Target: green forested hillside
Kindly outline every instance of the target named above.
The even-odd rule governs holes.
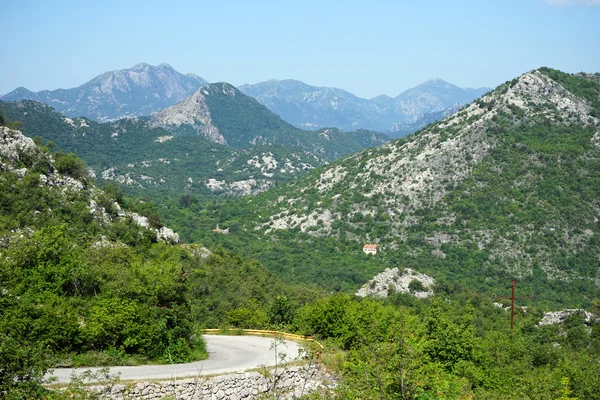
[[[37,381],[49,366],[125,363],[147,361],[165,362],[197,359],[205,355],[203,342],[193,335],[197,328],[190,315],[190,304],[186,296],[187,283],[182,276],[182,253],[171,245],[160,242],[156,229],[138,225],[139,216],[124,211],[113,196],[96,188],[87,175],[85,164],[73,155],[58,152],[53,155],[17,131],[0,126],[0,314],[0,396],[8,393],[17,398],[29,398],[38,388]]]
[[[94,398],[76,387],[50,393],[39,385],[48,366],[181,361],[201,357],[204,348],[198,339],[201,327],[276,329],[315,336],[324,345],[319,360],[340,378],[334,391],[310,398],[367,399],[600,399],[600,323],[581,310],[574,310],[555,323],[539,324],[544,312],[555,307],[581,306],[598,313],[600,300],[592,278],[597,224],[597,130],[593,107],[568,95],[555,83],[564,78],[564,87],[589,93],[587,79],[544,70],[543,74],[559,74],[551,82],[536,72],[534,76],[549,85],[542,89],[569,99],[565,113],[532,113],[535,103],[522,111],[501,104],[502,97],[483,98],[473,109],[500,109],[496,116],[479,115],[489,126],[461,124],[474,116],[471,110],[406,139],[325,166],[293,183],[281,185],[261,195],[228,202],[206,201],[192,194],[167,195],[159,204],[125,198],[116,185],[97,190],[85,164],[74,155],[42,147],[14,130],[0,129],[0,398]],[[411,267],[436,277],[435,296],[424,300],[390,290],[387,299],[359,298],[334,291],[351,291],[387,266]],[[509,293],[512,274],[519,274],[517,294],[534,294],[535,298],[518,300],[514,331],[510,329],[507,302],[492,295]],[[197,243],[177,246],[159,241],[156,228],[176,225],[184,240]],[[520,78],[495,92],[510,97],[527,79]],[[373,257],[360,252],[364,241],[380,243],[381,252]],[[140,227],[141,218],[127,210],[148,214],[148,227]],[[230,230],[228,235],[211,231],[217,223]],[[520,257],[516,264],[502,242]],[[405,185],[398,187],[390,177],[397,177]],[[529,271],[527,254],[535,261]]]
[[[550,305],[589,305],[592,299],[599,296],[599,259],[600,137],[598,133],[598,100],[600,85],[598,75],[571,75],[548,69],[540,69],[506,83],[458,113],[411,136],[340,160],[261,195],[216,207],[198,204],[183,210],[172,208],[164,211],[165,217],[181,228],[186,239],[240,249],[264,262],[268,267],[290,281],[315,282],[336,289],[356,287],[387,266],[410,267],[430,275],[450,286],[463,285],[488,293],[501,293],[510,277],[519,277],[521,290],[535,295],[534,303]],[[381,252],[375,259],[361,253],[362,243],[379,243]],[[208,228],[216,223],[231,227],[235,234],[227,237],[212,234]]]
[[[161,128],[150,128],[146,119],[125,119],[111,123],[101,124],[84,119],[67,119],[44,104],[29,101],[14,103],[0,103],[0,108],[9,119],[22,121],[25,134],[31,137],[40,136],[55,143],[63,150],[75,152],[94,170],[99,183],[114,181],[121,184],[126,192],[142,197],[159,199],[185,192],[203,197],[215,197],[223,193],[239,195],[231,186],[236,182],[242,184],[252,179],[256,180],[247,184],[249,193],[270,187],[277,181],[285,181],[305,171],[323,163],[322,159],[295,149],[280,146],[258,147],[235,150],[225,146],[215,144],[200,136],[187,134],[176,135]],[[288,168],[263,167],[264,162],[248,163],[253,157],[261,158],[265,156],[274,159]],[[224,182],[223,189],[212,189],[208,186],[209,178]]]
[[[10,120],[22,122],[24,133],[31,137],[40,136],[57,144],[62,150],[77,153],[95,172],[99,184],[110,181],[119,182],[128,194],[161,201],[166,197],[176,197],[184,192],[204,198],[253,194],[287,181],[331,160],[388,140],[384,135],[374,132],[354,132],[346,134],[336,129],[319,132],[305,132],[288,125],[254,100],[238,92],[239,96],[228,96],[220,93],[205,96],[214,110],[213,116],[221,131],[236,148],[217,144],[197,133],[191,126],[161,127],[145,118],[120,120],[102,124],[83,118],[71,119],[57,113],[49,106],[32,101],[0,102],[0,109]],[[210,84],[205,91],[213,88]]]
[[[0,272],[0,398],[32,398],[49,395],[40,384],[45,372],[52,367],[186,362],[207,356],[200,330],[206,327],[234,327],[277,328],[291,319],[290,306],[300,306],[320,295],[319,290],[287,286],[256,261],[246,261],[221,249],[205,260],[194,246],[175,246],[162,240],[157,230],[162,224],[155,214],[146,218],[126,210],[132,206],[139,210],[152,210],[151,206],[125,199],[117,187],[109,186],[105,192],[95,187],[84,163],[71,153],[53,152],[18,132],[0,125]]]
[[[212,121],[222,134],[230,145],[234,147],[244,147],[257,144],[276,144],[297,147],[330,161],[334,160],[369,147],[381,144],[389,139],[386,135],[379,132],[364,130],[359,130],[346,133],[336,128],[326,128],[315,131],[307,131],[299,129],[289,124],[261,104],[254,98],[245,95],[236,88],[226,83],[217,83],[207,85],[201,89],[209,109]]]
[[[599,342],[600,325],[585,326],[582,314],[573,314],[558,325],[536,325],[541,317],[538,310],[532,308],[517,314],[518,326],[513,332],[508,327],[508,313],[492,305],[490,299],[467,290],[459,294],[442,293],[429,301],[417,300],[406,294],[395,294],[385,301],[369,299],[356,300],[344,295],[336,295],[321,299],[299,310],[295,320],[302,332],[317,334],[326,345],[324,360],[340,372],[342,381],[334,393],[320,398],[357,399],[563,399],[567,398],[598,399],[600,391]],[[333,347],[344,351],[332,352]]]

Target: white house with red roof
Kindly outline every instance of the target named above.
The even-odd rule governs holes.
[[[378,245],[376,244],[365,244],[363,247],[363,252],[367,254],[376,255],[377,253],[377,249]]]

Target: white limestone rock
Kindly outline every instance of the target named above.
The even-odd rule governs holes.
[[[190,125],[200,134],[212,141],[219,144],[226,145],[227,141],[212,122],[210,111],[205,98],[201,89],[183,101],[174,105],[158,111],[152,118],[150,122],[152,127],[161,127],[165,128],[174,127],[178,127],[184,125]]]
[[[158,239],[167,243],[175,244],[179,243],[179,235],[171,229],[166,227],[161,227],[161,228],[157,230],[157,237]]]
[[[434,294],[433,289],[435,285],[435,281],[433,278],[415,271],[407,267],[401,272],[396,268],[391,269],[387,268],[383,272],[377,275],[357,291],[355,295],[361,297],[365,297],[369,296],[376,297],[387,297],[389,291],[404,293],[410,293],[419,298],[426,298]],[[414,280],[420,282],[425,289],[424,291],[411,291],[409,285]]]
[[[269,189],[275,185],[274,181],[263,179],[255,179],[253,178],[244,180],[229,182],[217,180],[213,178],[211,178],[203,184],[212,191],[223,191],[227,194],[238,196],[254,195]]]
[[[597,319],[597,316],[593,314],[582,309],[564,309],[564,310],[545,313],[542,319],[538,324],[539,326],[562,323],[564,319],[573,314],[578,313],[582,313],[584,316],[586,324],[590,324]]]
[[[32,152],[36,150],[36,145],[32,139],[23,135],[20,131],[11,129],[0,125],[0,156],[10,162],[15,163],[20,160],[21,154],[25,152]]]

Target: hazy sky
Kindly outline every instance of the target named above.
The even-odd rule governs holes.
[[[439,77],[462,87],[494,86],[539,66],[548,66],[568,72],[600,72],[600,0],[439,0],[341,1],[313,0],[239,1],[65,0],[0,0],[0,25],[3,31],[0,68],[0,95],[20,86],[35,90],[76,87],[105,71],[130,67],[142,61],[155,65],[165,61],[181,73],[194,72],[211,82],[226,81],[236,85],[274,79],[297,79],[313,85],[338,87],[367,98],[382,94],[395,95],[429,78]]]

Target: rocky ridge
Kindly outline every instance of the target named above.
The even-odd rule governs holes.
[[[404,140],[389,142],[377,148],[352,155],[316,176],[314,186],[320,195],[326,197],[333,189],[342,185],[353,191],[360,191],[365,198],[383,197],[378,206],[386,209],[388,215],[393,221],[410,210],[416,210],[435,205],[448,193],[449,187],[466,179],[477,165],[496,145],[497,139],[486,133],[490,123],[500,112],[511,113],[510,105],[523,109],[526,117],[540,118],[538,107],[559,111],[556,115],[547,110],[540,114],[555,120],[559,117],[565,125],[576,121],[586,125],[595,125],[599,120],[590,115],[590,106],[540,72],[532,71],[521,76],[516,83],[503,92],[498,90],[490,93],[434,126]],[[290,213],[286,210],[282,213],[273,215],[270,220],[282,229],[292,228],[299,224],[291,221]],[[352,209],[350,216],[359,213],[374,215],[376,211],[373,207],[359,208]],[[310,187],[301,187],[302,183],[298,183],[298,193],[306,193]],[[495,104],[490,110],[480,104]],[[288,198],[274,204],[289,203]],[[335,210],[336,199],[333,200],[331,209]],[[329,211],[339,219],[342,215]],[[302,199],[290,199],[295,203]]]
[[[567,89],[571,85],[594,85],[594,77],[561,75],[555,80],[552,70],[542,69],[528,72],[496,89],[452,115],[415,134],[348,157],[297,181],[271,196],[260,215],[270,215],[253,226],[255,230],[274,235],[279,230],[297,229],[315,237],[334,236],[364,243],[377,242],[385,249],[395,250],[401,247],[412,257],[425,252],[445,260],[447,249],[472,248],[488,255],[483,268],[500,269],[517,277],[530,276],[538,267],[552,279],[583,278],[574,271],[557,264],[558,251],[576,258],[583,249],[590,254],[598,254],[593,244],[600,233],[595,223],[600,217],[599,203],[591,198],[579,203],[579,209],[586,217],[567,220],[560,210],[566,200],[539,200],[535,203],[521,203],[521,192],[531,196],[549,196],[543,189],[543,179],[552,179],[551,175],[541,175],[547,165],[553,166],[545,173],[557,174],[569,166],[570,157],[582,165],[574,173],[589,180],[581,183],[592,188],[596,185],[595,163],[600,159],[598,110],[594,109],[591,101]],[[512,210],[484,225],[472,226],[469,221],[476,216],[481,220],[488,218],[484,212],[473,214],[480,201],[467,208],[456,199],[465,198],[470,201],[475,194],[492,206]],[[515,220],[516,201],[520,206],[533,208],[542,226]],[[553,144],[570,140],[578,142],[569,155],[557,160],[556,152],[565,151],[565,145]],[[544,141],[526,136],[528,130],[557,132]],[[584,276],[600,285],[600,276],[589,268]],[[556,237],[556,247],[544,246],[542,237]],[[581,196],[581,190],[565,187],[561,189],[570,196]],[[486,199],[490,187],[501,192],[497,197]],[[414,237],[415,228],[423,232],[421,237]],[[504,223],[501,232],[492,224]],[[406,246],[409,239],[419,246]],[[498,179],[506,179],[499,187]],[[513,174],[515,168],[524,172]],[[556,232],[564,232],[559,239]],[[522,188],[514,193],[511,188]],[[525,139],[533,142],[526,146]],[[524,214],[521,219],[532,217]]]
[[[26,158],[46,158],[45,152],[41,151],[32,139],[23,135],[20,131],[11,129],[7,127],[0,126],[0,171],[3,170],[10,172],[16,175],[20,178],[24,177],[28,171],[27,167],[17,168]],[[84,183],[71,177],[59,173],[51,166],[47,171],[39,175],[40,184],[56,189],[64,193],[72,191],[80,191],[85,187]],[[53,162],[52,157],[48,157],[47,163],[52,164]]]

